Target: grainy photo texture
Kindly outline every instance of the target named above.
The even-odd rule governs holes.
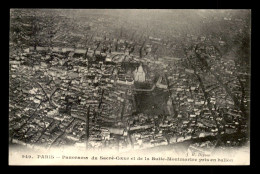
[[[213,10],[141,9],[10,9],[9,69],[9,165],[249,165],[250,137],[250,108],[251,10]]]

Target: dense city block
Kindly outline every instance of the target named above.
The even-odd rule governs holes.
[[[65,9],[61,10],[41,9],[11,9],[10,14],[9,92],[9,138],[10,144],[18,144],[30,147],[36,147],[40,146],[46,148],[71,146],[86,149],[114,149],[120,151],[125,151],[131,149],[145,149],[184,143],[188,151],[210,153],[216,148],[221,149],[244,146],[249,143],[250,91],[250,34],[251,30],[250,17],[250,10],[207,10],[109,10],[101,9],[75,10]]]

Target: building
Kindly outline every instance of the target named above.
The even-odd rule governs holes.
[[[139,82],[145,82],[146,78],[145,72],[144,71],[142,65],[140,65],[134,72],[134,81]]]

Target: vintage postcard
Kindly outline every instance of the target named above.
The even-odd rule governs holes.
[[[234,10],[230,9],[219,10],[135,9],[10,9],[9,72],[9,165],[250,165],[250,110],[251,48],[251,9]]]

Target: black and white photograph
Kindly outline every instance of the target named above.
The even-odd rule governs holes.
[[[250,108],[251,64],[251,9],[87,9],[11,8],[9,25],[9,117],[9,165],[205,165],[250,165]]]

